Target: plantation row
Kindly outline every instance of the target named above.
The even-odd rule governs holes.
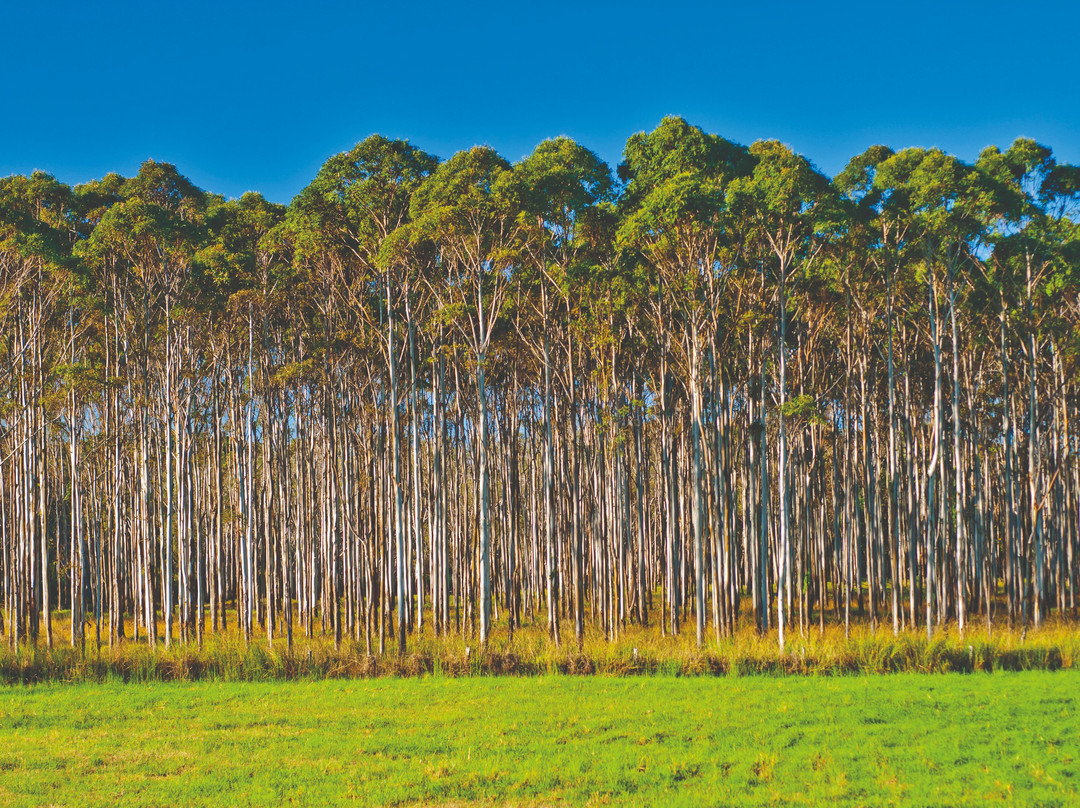
[[[250,193],[233,202],[202,192],[166,163],[70,189],[43,173],[0,180],[0,527],[4,627],[10,643],[53,639],[51,611],[71,608],[70,642],[136,640],[188,643],[236,620],[246,638],[322,634],[405,649],[411,633],[477,633],[483,645],[494,627],[544,620],[557,643],[598,624],[611,640],[629,623],[655,623],[674,635],[692,621],[698,642],[734,632],[741,617],[778,636],[859,617],[931,634],[946,621],[1040,625],[1051,612],[1076,612],[1080,478],[1076,455],[1080,172],[1029,140],[986,150],[972,166],[937,150],[870,148],[832,180],[774,140],[743,147],[672,118],[629,140],[617,176],[591,152],[565,138],[547,141],[514,166],[485,146],[439,161],[406,143],[374,136],[330,160],[287,208]]]

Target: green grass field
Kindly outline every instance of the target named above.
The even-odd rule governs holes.
[[[221,682],[19,686],[0,689],[0,805],[583,805],[1019,805],[1080,805],[1080,672],[1059,672],[841,677],[434,677],[251,683]]]

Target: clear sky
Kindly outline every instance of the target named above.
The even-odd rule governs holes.
[[[568,134],[616,165],[628,135],[653,128],[664,115],[677,114],[708,130],[745,144],[764,137],[783,140],[831,175],[870,144],[937,146],[970,161],[989,143],[1005,147],[1020,134],[1051,145],[1060,160],[1080,163],[1080,79],[1077,55],[1080,3],[1059,1],[905,2],[682,2],[514,2],[242,2],[187,0],[11,2],[0,7],[0,176],[42,169],[73,185],[115,171],[130,176],[147,157],[174,163],[199,186],[233,198],[251,189],[284,203],[308,183],[325,159],[375,132],[404,139],[443,158],[477,143],[490,144],[513,162],[546,137]]]

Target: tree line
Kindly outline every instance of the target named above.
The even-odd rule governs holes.
[[[617,172],[570,138],[547,140],[515,165],[483,146],[439,160],[407,143],[374,136],[329,160],[287,208],[250,193],[230,201],[197,188],[171,165],[147,161],[131,179],[116,175],[72,188],[43,173],[0,179],[0,616],[9,643],[53,641],[53,610],[71,610],[70,643],[194,642],[233,623],[244,636],[290,645],[297,631],[403,651],[418,632],[479,636],[541,621],[556,642],[580,642],[587,627],[614,639],[629,622],[719,639],[747,620],[778,638],[858,618],[896,631],[999,622],[1038,626],[1053,612],[1075,615],[1080,545],[1077,385],[1080,171],[1029,139],[986,149],[972,165],[935,149],[871,147],[832,179],[776,140],[742,146],[673,118],[630,138]]]

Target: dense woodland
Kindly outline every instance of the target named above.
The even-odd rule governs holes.
[[[402,651],[418,632],[488,637],[527,622],[546,624],[555,642],[579,642],[587,629],[615,638],[629,622],[695,634],[700,645],[749,621],[778,637],[860,619],[893,631],[998,623],[1039,626],[1051,614],[1075,615],[1080,562],[1079,363],[1080,171],[1029,139],[984,151],[973,165],[937,150],[869,148],[832,180],[775,140],[741,146],[672,118],[629,140],[616,174],[592,152],[566,138],[547,141],[515,165],[483,146],[440,160],[406,143],[374,136],[330,160],[287,208],[252,193],[230,202],[198,189],[171,165],[148,161],[132,179],[114,175],[73,189],[42,173],[0,179],[0,618],[9,643],[54,642],[52,613],[71,609],[70,643],[195,642],[222,628],[291,645],[298,632]]]

